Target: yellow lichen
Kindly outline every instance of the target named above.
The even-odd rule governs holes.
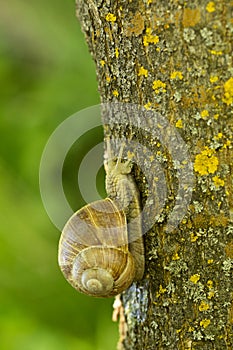
[[[214,55],[221,55],[224,53],[221,51],[213,50],[209,50],[210,53]]]
[[[194,170],[200,174],[200,175],[204,175],[213,174],[217,169],[219,162],[217,157],[213,155],[214,150],[207,148],[209,147],[205,147],[205,148],[201,153],[197,154],[195,159],[194,166]]]
[[[205,109],[205,111],[204,109],[201,113],[201,116],[204,120],[208,115],[209,117],[209,111]]]
[[[208,280],[207,283],[207,287],[210,289],[214,288],[213,287],[213,281],[212,280]]]
[[[182,72],[178,71],[173,71],[170,76],[170,77],[172,80],[177,78],[181,80],[183,79],[183,77]]]
[[[204,327],[202,328],[207,328],[211,321],[208,319],[202,319],[204,320],[200,321],[200,326]]]
[[[102,66],[106,65],[105,64],[105,61],[104,60],[100,60],[101,67]]]
[[[213,179],[213,181],[216,187],[224,186],[224,182],[225,183],[223,179],[219,178],[218,176],[214,176]]]
[[[208,259],[207,263],[208,261],[208,264],[212,264],[214,260],[212,259]]]
[[[147,77],[148,75],[148,70],[146,69],[142,66],[141,66],[138,73],[138,76],[143,76]]]
[[[159,293],[164,294],[167,290],[165,287],[164,289],[160,283],[159,289]]]
[[[200,277],[200,275],[199,274],[195,274],[190,277],[190,281],[195,284],[199,281]]]
[[[214,297],[215,293],[214,291],[209,291],[208,294],[208,299],[212,299],[210,298]]]
[[[232,77],[226,81],[224,85],[224,96],[222,100],[222,101],[228,105],[232,104],[233,102],[233,77]]]
[[[224,136],[223,135],[221,132],[219,133],[215,136],[214,135],[214,139],[220,139]]]
[[[211,76],[210,79],[209,79],[211,83],[213,83],[217,82],[219,78],[217,77],[219,76]]]
[[[156,94],[158,94],[162,92],[162,93],[166,92],[166,83],[164,83],[160,80],[156,80],[153,82],[153,86],[152,86],[155,91]]]
[[[143,42],[144,46],[148,46],[150,44],[157,44],[159,41],[159,37],[156,35],[152,35],[151,32],[152,34],[152,30],[151,28],[147,28],[146,30],[146,34],[143,38]]]
[[[199,306],[199,311],[202,311],[200,312],[205,311],[206,311],[210,308],[209,304],[204,302],[203,300]]]
[[[159,297],[166,292],[166,288],[163,288],[161,284],[159,287],[159,290],[156,294],[157,299]]]
[[[172,258],[173,261],[179,260],[180,258],[181,257],[177,254],[179,253],[175,253]]]
[[[154,158],[154,155],[153,155],[149,157],[150,162],[153,162]]]
[[[226,148],[230,146],[231,145],[231,141],[229,140],[227,140],[225,144],[224,143],[223,148]]]
[[[211,2],[208,3],[206,7],[206,10],[210,13],[214,12],[216,10],[215,7],[215,3],[211,1]]]
[[[153,103],[149,102],[148,103],[144,105],[144,108],[148,110],[151,109],[152,104]]]
[[[175,125],[177,128],[183,128],[183,123],[181,119],[177,120],[177,121]]]
[[[118,97],[119,96],[119,92],[116,90],[114,90],[113,93],[114,96]]]
[[[110,13],[108,13],[105,18],[108,22],[115,22],[116,20],[116,16],[114,14]]]
[[[194,235],[194,233],[191,233],[190,238],[191,242],[195,242],[198,238],[198,235]]]
[[[166,292],[166,288],[163,288],[161,284],[159,288],[159,293],[162,294],[164,294]]]
[[[117,59],[119,56],[119,49],[117,47],[115,50],[115,55]]]
[[[135,155],[133,152],[129,151],[127,153],[127,159],[132,159],[136,156]]]

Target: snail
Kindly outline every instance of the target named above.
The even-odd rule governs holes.
[[[144,249],[142,236],[140,199],[138,190],[135,182],[131,174],[132,164],[131,160],[121,161],[122,153],[117,160],[111,160],[105,163],[106,177],[106,190],[108,194],[108,198],[96,201],[85,206],[73,214],[66,224],[62,232],[59,243],[58,260],[61,271],[69,283],[78,291],[96,297],[109,297],[117,295],[121,293],[129,287],[134,281],[138,281],[143,277],[144,269]]]

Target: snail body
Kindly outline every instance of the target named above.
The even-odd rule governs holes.
[[[121,162],[116,162],[112,161],[105,164],[106,174],[106,188],[109,198],[101,200],[88,204],[73,214],[66,224],[62,232],[59,244],[58,261],[62,272],[67,280],[76,290],[89,295],[97,297],[110,297],[119,294],[128,288],[133,282],[141,279],[144,272],[144,251],[141,233],[141,223],[139,197],[135,182],[130,174],[131,170],[131,165],[129,161]]]

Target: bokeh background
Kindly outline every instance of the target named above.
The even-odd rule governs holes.
[[[115,349],[117,341],[117,325],[111,321],[113,299],[96,299],[77,293],[64,279],[57,265],[57,247],[60,233],[52,224],[43,207],[40,196],[39,183],[39,165],[44,146],[54,129],[64,120],[75,112],[92,105],[99,103],[95,69],[75,15],[75,0],[11,0],[1,1],[0,20],[0,181],[0,344],[0,350],[103,350]],[[82,140],[72,148],[66,160],[63,175],[65,188],[72,207],[76,209],[83,204],[77,188],[77,173],[80,160],[93,145],[102,139],[102,130],[94,130],[84,136]],[[103,182],[103,171],[99,171],[99,191],[104,193]]]

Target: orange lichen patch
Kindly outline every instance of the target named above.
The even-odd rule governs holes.
[[[194,170],[202,176],[203,175],[213,174],[217,169],[219,162],[217,157],[213,155],[214,151],[211,149],[207,147],[205,147],[205,148],[201,153],[197,154],[195,159],[194,166]]]
[[[192,219],[194,227],[197,228],[203,227],[204,229],[207,225],[207,220],[205,216],[201,214],[196,214],[198,215],[195,215]]]
[[[140,12],[137,12],[132,20],[129,24],[129,25],[126,30],[126,36],[131,36],[133,33],[136,36],[140,35],[143,31],[145,27],[144,22],[144,18],[141,14]]]
[[[192,219],[193,225],[196,229],[201,228],[208,228],[209,226],[216,227],[226,227],[229,221],[228,217],[224,216],[223,214],[215,215],[210,215],[196,214],[198,215],[194,215]]]
[[[232,302],[230,307],[229,310],[229,320],[232,325],[233,323],[233,302]]]
[[[218,215],[216,215],[210,216],[209,224],[215,227],[226,227],[229,221],[229,218],[225,216],[222,214]]]
[[[228,105],[232,104],[233,102],[233,77],[232,77],[226,81],[224,85],[224,98],[223,96],[222,101]]]
[[[225,252],[227,256],[228,257],[232,259],[233,259],[233,240],[229,242],[225,247]]]
[[[183,18],[182,22],[184,27],[192,27],[199,23],[201,18],[201,13],[199,8],[195,9],[185,8],[183,14]]]
[[[209,103],[209,99],[208,95],[206,91],[206,88],[203,86],[199,86],[199,88],[197,92],[196,102],[200,102],[202,105],[207,103],[207,104]],[[199,94],[200,96],[200,97],[198,96]]]
[[[195,106],[199,108],[203,108],[203,104],[204,105],[210,104],[210,95],[204,86],[194,86],[191,90],[192,97],[188,97],[184,95],[182,97],[182,101],[185,107],[189,107],[193,104],[195,103]]]

